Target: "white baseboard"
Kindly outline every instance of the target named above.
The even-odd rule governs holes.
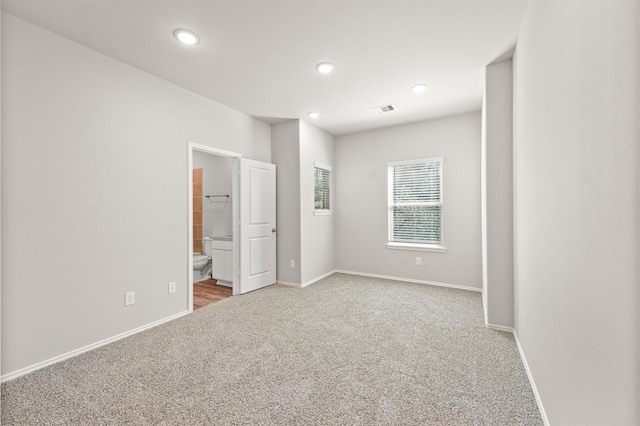
[[[303,288],[307,286],[325,278],[338,271],[333,270],[313,279],[301,284],[294,283],[283,281],[276,281],[276,284],[300,288]]]
[[[326,273],[320,276],[306,282],[301,285],[301,287],[305,287],[316,282],[321,280],[337,272],[336,270],[332,270],[332,271]]]
[[[529,381],[536,400],[537,405],[541,416],[545,426],[551,426],[547,416],[540,396],[538,391],[533,377],[524,353],[519,340],[517,333],[514,328],[513,333],[518,350],[526,372]]]
[[[277,280],[276,283],[276,284],[281,285],[292,287],[300,288],[302,287],[301,284],[293,283],[290,282]]]
[[[488,328],[499,331],[503,331],[507,332],[514,333],[514,331],[513,327],[502,326],[498,325],[491,324],[485,321],[485,326]]]
[[[124,338],[173,320],[188,314],[190,311],[184,311],[179,313],[153,322],[97,342],[46,360],[20,369],[6,374],[0,377],[0,382],[3,383],[48,366],[73,357]]]
[[[488,326],[488,317],[487,300],[487,295],[485,291],[484,290],[484,285],[482,291],[483,310],[485,322]]]
[[[336,270],[332,272],[361,276],[391,280],[407,282],[430,285],[444,287],[459,289],[478,292],[482,292],[482,288],[471,287],[437,282],[398,277],[382,275],[365,273],[352,271],[340,270]]]

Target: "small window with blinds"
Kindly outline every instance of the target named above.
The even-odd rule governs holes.
[[[388,163],[388,199],[389,233],[387,248],[444,251],[442,229],[442,211],[443,207],[442,184],[443,157]]]
[[[315,163],[314,182],[314,214],[331,214],[331,201],[331,175],[331,167],[317,163]]]

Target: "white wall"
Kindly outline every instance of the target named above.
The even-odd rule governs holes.
[[[313,215],[314,205],[314,162],[319,162],[329,166],[333,166],[335,137],[299,119],[272,125],[272,159],[277,168],[277,223],[278,233],[277,248],[278,266],[277,277],[278,281],[300,285],[304,285],[334,270],[335,266],[335,215],[323,216]],[[295,268],[289,267],[292,259],[295,263]]]
[[[515,328],[549,422],[554,425],[638,425],[638,415],[638,282],[638,189],[638,71],[638,1],[594,2],[536,0],[528,2],[514,58],[515,114],[514,118],[516,306]]]
[[[301,284],[301,272],[300,268],[301,258],[300,191],[300,149],[299,120],[293,120],[273,125],[271,130],[272,150],[272,161],[277,166],[276,181],[277,233],[277,280],[290,283]],[[290,260],[294,261],[294,268],[290,267]]]
[[[187,140],[235,152],[260,161],[270,162],[270,126],[105,56],[5,13],[2,17],[2,335],[2,371],[4,375],[187,310],[187,260],[188,246],[187,213]],[[124,307],[124,293],[136,291],[136,305]],[[177,281],[178,293],[167,295],[167,283]]]
[[[231,195],[232,189],[232,159],[199,151],[193,151],[193,168],[203,168],[203,198],[202,213],[203,237],[210,236],[222,236],[233,233],[233,215],[232,202],[231,198],[219,197],[207,199],[205,195]]]
[[[2,355],[1,357],[2,349],[2,319],[2,312],[1,308],[2,304],[1,295],[2,291],[0,291],[0,365],[2,365]],[[1,225],[0,228],[0,290],[2,287],[2,238]],[[0,175],[2,175],[2,169],[1,165],[2,161],[2,142],[1,144],[3,134],[2,129],[2,119],[0,119]],[[1,39],[2,29],[2,25],[1,25],[3,13],[0,10],[0,47],[2,44]],[[1,73],[2,75],[2,60],[1,47],[0,48],[0,82],[2,78]],[[1,184],[0,186],[0,213],[2,211],[1,204],[2,206],[2,195]],[[1,83],[0,86],[0,99],[2,99],[1,92]],[[2,116],[2,109],[0,105],[0,116]],[[1,417],[1,405],[0,407],[0,419]],[[0,224],[2,219],[0,214]]]
[[[304,284],[335,270],[335,214],[327,215],[314,215],[314,197],[315,189],[314,180],[315,162],[333,167],[330,174],[331,182],[331,191],[337,192],[335,172],[333,168],[334,158],[335,137],[319,129],[304,121],[300,121],[300,204],[301,244],[301,283]],[[331,210],[336,210],[340,206],[332,205]],[[335,196],[330,200],[330,204],[335,201]]]
[[[513,121],[513,104],[512,59],[489,64],[485,70],[485,91],[483,107],[482,162],[482,222],[483,244],[483,292],[486,322],[491,325],[512,328],[513,324],[513,167],[512,157]]]
[[[337,268],[341,270],[434,282],[480,289],[482,285],[481,252],[480,148],[481,144],[481,116],[479,112],[337,137],[336,142],[336,228]],[[387,249],[387,162],[434,157],[444,156],[443,199],[443,236],[446,253],[425,252]],[[416,256],[422,257],[422,266],[416,265]]]

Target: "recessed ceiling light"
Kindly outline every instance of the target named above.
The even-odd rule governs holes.
[[[197,34],[189,30],[183,29],[176,29],[173,33],[174,37],[181,42],[188,45],[193,45],[198,44],[200,40]]]
[[[315,112],[309,112],[308,115],[310,118],[315,119],[319,117],[319,113]]]
[[[316,68],[318,72],[325,74],[329,73],[333,71],[335,67],[334,64],[327,62],[321,62],[316,65]]]
[[[425,84],[417,84],[412,87],[412,91],[415,93],[420,93],[424,92],[427,88],[427,85]]]

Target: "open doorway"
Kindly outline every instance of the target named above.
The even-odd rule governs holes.
[[[194,310],[237,293],[238,247],[237,229],[238,193],[237,164],[240,158],[239,154],[189,142],[188,151],[189,176],[188,217],[189,236],[188,247],[188,308],[190,312]]]
[[[257,290],[276,283],[276,169],[275,165],[250,159],[242,158],[240,154],[188,142],[188,309],[191,313],[194,308],[194,281],[208,278],[206,269],[195,274],[194,267],[194,253],[202,254],[209,243],[212,249],[211,260],[212,277],[216,280],[217,285],[224,281],[232,290],[232,295],[238,295]],[[204,184],[208,178],[204,170],[202,176],[203,186],[194,191],[194,155],[204,154],[208,158],[219,157],[231,161],[231,168],[225,168],[231,175],[231,190],[215,188],[207,189]],[[217,213],[231,212],[231,227],[222,223],[213,227],[209,230],[202,228],[202,240],[198,246],[199,235],[195,238],[194,231],[198,229],[194,224],[194,199],[203,205],[221,203],[224,208]],[[194,193],[202,193],[201,199],[196,199]]]

